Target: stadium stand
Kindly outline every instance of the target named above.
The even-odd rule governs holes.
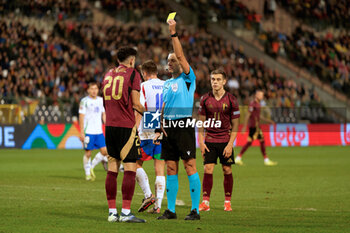
[[[142,18],[149,17],[153,17],[157,20],[164,20],[168,14],[171,10],[169,6],[166,5],[163,1],[149,0],[128,1],[116,0],[110,1],[112,0],[100,0],[98,1],[92,0],[89,1],[97,8],[103,10],[111,16],[116,19],[121,20],[128,22],[132,21],[133,22],[140,22]]]
[[[73,18],[79,21],[84,21],[88,20],[92,18],[93,14],[88,5],[87,1],[81,0],[71,0],[57,1],[53,0],[41,1],[31,1],[9,0],[3,0],[0,4],[1,14],[6,14],[13,13],[30,17],[43,18],[48,18],[61,20],[71,18]]]
[[[298,88],[297,84],[291,80],[264,66],[263,62],[251,58],[247,58],[244,53],[240,48],[236,48],[233,43],[216,36],[207,33],[203,31],[193,33],[182,28],[181,35],[186,35],[181,38],[185,50],[188,51],[188,59],[196,71],[198,80],[197,97],[205,93],[210,89],[208,79],[210,70],[223,66],[230,78],[228,86],[235,94],[241,98],[241,102],[246,104],[251,94],[257,87],[266,90],[269,96],[280,98],[274,106],[283,107],[290,107],[306,105],[310,99],[314,100],[314,93],[308,97],[304,97],[305,94],[310,94],[303,91],[298,92],[291,100],[289,90]],[[118,26],[109,26],[80,24],[76,24],[74,28],[66,36],[77,43],[83,48],[92,48],[97,55],[98,53],[101,59],[106,59],[111,63],[113,60],[111,54],[107,55],[105,51],[116,51],[119,45],[127,42],[135,45],[137,41],[143,41],[138,46],[141,60],[151,58],[160,63],[165,68],[169,44],[169,39],[161,35],[161,25],[145,26],[136,25]],[[67,31],[67,24],[60,24],[60,31]],[[161,75],[166,76],[164,68]],[[87,36],[91,36],[92,44]],[[118,41],[112,39],[118,37]],[[299,87],[300,90],[305,88]],[[108,49],[105,45],[109,45]],[[245,88],[238,88],[241,86]]]
[[[183,5],[195,12],[199,12],[199,21],[207,21],[216,22],[229,28],[237,27],[241,27],[243,26],[248,29],[254,29],[258,32],[260,29],[260,23],[262,19],[262,15],[253,10],[252,11],[247,8],[242,1],[230,0],[232,1],[224,0],[217,0],[219,1],[211,0],[194,1],[188,0],[180,0],[179,2]]]
[[[317,75],[317,77],[322,81],[331,84],[334,89],[341,91],[349,96],[350,96],[350,77],[349,73],[350,69],[350,59],[349,55],[350,45],[350,35],[344,31],[337,36],[333,36],[330,32],[323,36],[317,36],[314,32],[298,27],[291,36],[280,33],[274,33],[270,32],[260,36],[262,38],[266,38],[265,42],[265,51],[275,57],[278,56],[282,56],[286,57],[291,61],[295,62],[298,66],[306,68],[310,72]]]
[[[289,12],[306,23],[310,24],[315,27],[319,28],[323,28],[329,26],[337,28],[350,28],[350,12],[349,10],[350,6],[350,2],[347,0],[332,1],[318,0],[303,1],[299,0],[282,0],[277,2],[282,6]]]
[[[24,98],[39,98],[39,104],[35,112],[35,120],[53,121],[72,120],[77,114],[77,104],[88,82],[93,81],[101,81],[104,71],[115,63],[115,52],[118,47],[125,44],[137,44],[140,56],[140,62],[152,58],[160,65],[160,76],[167,79],[166,62],[169,45],[169,38],[163,32],[162,24],[149,25],[132,23],[125,25],[117,22],[113,25],[102,25],[91,23],[83,23],[78,20],[62,20],[58,19],[52,32],[40,31],[30,26],[24,26],[19,22],[10,22],[1,21],[1,28],[2,32],[0,45],[3,51],[0,55],[1,67],[0,94],[7,103],[18,103]],[[197,79],[197,98],[210,89],[208,77],[211,70],[222,66],[229,75],[228,88],[238,97],[241,104],[248,104],[250,95],[257,88],[265,90],[267,94],[267,104],[282,109],[288,109],[284,111],[277,110],[273,115],[275,120],[279,122],[296,122],[303,119],[314,120],[324,115],[323,105],[315,91],[298,84],[294,81],[265,66],[263,61],[253,58],[246,57],[242,48],[237,46],[232,42],[211,34],[203,30],[180,29],[181,39],[188,56],[190,63],[196,71]],[[323,113],[315,116],[306,113],[303,115],[291,108],[315,106]],[[48,116],[42,106],[50,106],[54,109],[60,109],[63,113]],[[9,42],[10,38],[14,38],[14,46],[10,46]],[[31,71],[30,66],[36,67]]]

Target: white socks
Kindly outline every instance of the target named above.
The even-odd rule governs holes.
[[[104,158],[106,156],[104,156],[99,152],[98,152],[95,157],[92,161],[91,166],[92,169],[94,169],[96,165],[100,163]]]
[[[117,214],[117,209],[115,208],[109,208],[109,213]]]
[[[126,209],[122,208],[121,212],[125,215],[127,215],[131,212],[130,209]]]
[[[88,158],[85,154],[83,158],[83,163],[86,176],[89,176],[90,174],[91,162],[91,158]]]
[[[155,186],[155,190],[157,199],[156,207],[161,208],[161,205],[164,194],[165,188],[165,176],[156,176]]]
[[[147,198],[151,196],[152,194],[150,187],[150,186],[147,174],[146,173],[143,168],[137,168],[136,173],[136,180],[140,186],[144,194],[145,198]]]

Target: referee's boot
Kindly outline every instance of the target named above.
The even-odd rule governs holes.
[[[177,219],[177,217],[176,213],[171,212],[170,210],[166,209],[164,213],[162,214],[164,215],[162,215],[157,218],[158,220],[171,219]]]
[[[193,209],[190,213],[190,214],[186,216],[184,220],[200,220],[200,216],[197,212],[197,209]]]

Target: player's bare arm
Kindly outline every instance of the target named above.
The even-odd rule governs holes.
[[[138,128],[140,124],[142,117],[142,116],[138,111],[134,111],[135,116],[136,126]]]
[[[207,147],[204,141],[205,137],[204,127],[200,127],[199,129],[198,127],[198,131],[199,143],[202,156],[204,156],[205,152],[205,151],[210,152],[210,151]],[[204,115],[199,115],[199,120],[203,122],[206,120],[206,116]]]
[[[133,109],[139,113],[139,114],[143,115],[143,114],[145,110],[144,106],[140,103],[140,92],[136,90],[132,90],[131,94],[133,106]]]
[[[83,143],[85,138],[84,127],[84,120],[85,114],[79,114],[79,119],[80,133],[81,131],[80,135],[80,139]]]
[[[185,74],[188,74],[190,70],[190,67],[186,58],[183,51],[182,46],[178,37],[177,36],[173,36],[172,39],[172,43],[174,51],[175,54]],[[169,20],[168,22],[169,26],[169,30],[171,35],[175,35],[176,33],[176,21],[174,20]]]
[[[229,158],[232,154],[233,148],[233,144],[236,139],[237,135],[239,122],[239,118],[236,118],[231,120],[231,128],[230,139],[227,145],[224,150],[223,155],[226,157],[224,158]]]
[[[102,120],[105,125],[106,123],[106,114],[104,111],[102,114]]]

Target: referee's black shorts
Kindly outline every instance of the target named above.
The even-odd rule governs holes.
[[[121,160],[125,163],[134,163],[141,158],[139,137],[138,136],[136,126],[134,128],[114,127],[110,126],[106,126],[106,143],[107,151],[109,156],[109,160]]]
[[[186,128],[186,127],[182,128],[178,127],[170,127],[172,126],[164,128],[167,134],[167,137],[164,136],[162,142],[162,149],[161,158],[165,160],[177,161],[181,158],[183,160],[188,160],[196,157],[195,128],[191,127]],[[191,118],[182,118],[184,119],[173,120],[172,119],[173,123],[177,121],[184,121],[186,126],[187,119],[193,119]],[[170,126],[169,125],[169,121],[166,120],[166,125]]]

